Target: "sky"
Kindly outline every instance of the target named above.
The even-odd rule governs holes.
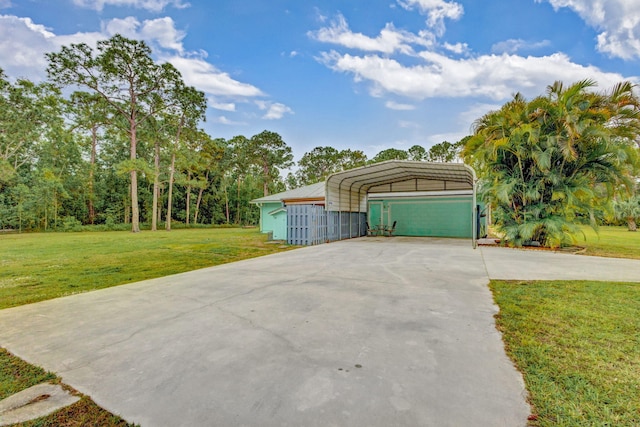
[[[163,0],[0,0],[0,66],[10,78],[27,78],[37,82],[46,80],[46,55],[72,43],[95,44],[116,34],[146,41],[152,48],[156,62],[170,62],[181,72],[186,83],[206,93],[209,105],[204,129],[213,137],[251,136],[267,130],[279,133],[292,149],[296,160],[319,145],[362,150],[370,157],[387,148],[407,149],[416,144],[428,148],[443,141],[455,142],[472,132],[473,122],[491,110],[497,109],[519,92],[529,98],[544,94],[547,86],[558,80],[568,84],[585,79],[595,79],[601,92],[624,80],[640,84],[640,0]]]

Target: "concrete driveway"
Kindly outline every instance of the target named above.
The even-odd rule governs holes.
[[[91,396],[100,406],[144,426],[524,426],[529,411],[522,379],[506,356],[492,316],[497,312],[487,285],[494,264],[506,256],[497,248],[472,249],[469,241],[394,237],[357,239],[313,247],[0,311],[0,345],[26,360],[59,374],[66,383]]]

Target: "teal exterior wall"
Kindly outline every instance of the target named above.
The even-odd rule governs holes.
[[[282,202],[274,202],[272,203],[264,203],[260,208],[260,231],[263,233],[273,232],[273,240],[287,240],[287,213],[283,210],[273,214],[270,213],[284,206]]]
[[[472,238],[472,209],[473,197],[469,196],[448,196],[405,198],[391,198],[379,200],[370,200],[368,204],[368,221],[371,228],[381,224],[390,226],[397,220],[395,235],[414,236],[451,237]]]

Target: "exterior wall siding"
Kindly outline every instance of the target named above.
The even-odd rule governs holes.
[[[282,202],[276,202],[272,203],[265,203],[261,206],[260,219],[260,231],[263,233],[273,232],[273,239],[278,240],[285,240],[287,237],[287,216],[285,212],[281,212],[274,215],[269,213],[283,206]]]

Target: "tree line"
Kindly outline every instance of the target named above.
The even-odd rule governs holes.
[[[293,173],[281,177],[281,171],[294,166],[292,150],[279,134],[266,130],[250,137],[239,135],[227,140],[210,136],[202,129],[207,105],[204,93],[185,84],[179,72],[169,63],[156,64],[146,43],[117,36],[98,42],[95,50],[85,44],[72,44],[48,55],[48,80],[39,84],[25,79],[10,80],[0,68],[0,228],[23,230],[77,229],[86,224],[109,228],[129,228],[136,233],[142,227],[171,229],[172,224],[257,224],[258,212],[248,201],[268,194],[321,181],[332,173],[387,160],[438,161],[462,161],[473,166],[478,175],[482,200],[492,208],[495,226],[508,243],[516,246],[535,241],[554,248],[574,241],[581,222],[596,225],[605,221],[626,220],[632,230],[640,213],[640,198],[638,194],[640,115],[640,102],[632,84],[624,81],[606,92],[596,92],[594,81],[586,80],[566,86],[559,81],[548,87],[547,93],[529,101],[519,94],[500,108],[476,120],[472,134],[454,143],[445,141],[427,149],[417,144],[406,150],[387,148],[370,159],[360,150],[317,147],[301,156]]]
[[[383,151],[370,161],[360,150],[337,150],[331,147],[318,147],[302,156],[296,173],[283,178],[280,171],[294,165],[292,150],[279,134],[267,130],[249,137],[240,135],[227,140],[210,136],[202,129],[207,105],[205,93],[185,84],[179,71],[170,64],[154,62],[150,48],[144,42],[117,36],[98,42],[95,50],[85,44],[72,44],[48,55],[47,82],[35,83],[27,79],[10,80],[0,68],[0,228],[23,230],[76,229],[83,225],[100,225],[105,228],[117,228],[124,224],[136,233],[142,224],[152,230],[164,227],[168,231],[176,221],[182,224],[256,224],[259,213],[249,205],[249,201],[261,196],[321,180],[333,172],[393,158],[423,160],[439,154],[417,146],[405,151],[392,149]]]

